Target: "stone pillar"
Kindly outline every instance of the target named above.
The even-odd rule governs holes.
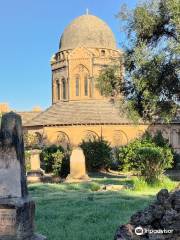
[[[86,172],[85,156],[84,155],[83,150],[79,147],[75,147],[77,148],[74,148],[70,157],[70,173],[67,178],[66,181],[70,182],[79,181],[85,181],[89,180],[89,178]]]
[[[53,90],[53,92],[52,90],[53,94],[53,103],[56,103],[57,101],[57,82],[53,80],[53,85],[52,83],[53,87],[52,86]]]
[[[30,155],[30,165],[31,169],[27,174],[27,178],[28,182],[40,182],[42,177],[43,177],[43,171],[40,167],[40,156],[41,150],[37,149],[34,149],[29,151]]]
[[[23,140],[22,123],[20,116],[12,112],[3,115],[1,123],[0,136],[0,240],[45,240],[46,238],[40,235],[34,234],[34,223],[35,205],[33,201],[29,198],[27,188],[25,169],[24,144]]]
[[[40,165],[40,156],[41,150],[37,149],[33,149],[35,150],[31,150],[30,153],[31,154],[30,159],[31,170],[41,170]]]

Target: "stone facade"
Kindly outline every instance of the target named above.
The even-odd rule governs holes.
[[[153,134],[154,134],[158,131],[161,130],[162,134],[169,142],[177,153],[180,153],[180,119],[176,120],[178,121],[173,121],[172,123],[168,124],[158,124],[149,126],[149,131]]]
[[[59,49],[57,53],[51,58],[52,76],[52,106],[44,112],[25,124],[25,130],[35,134],[40,134],[50,143],[55,143],[77,145],[84,139],[90,136],[102,136],[114,146],[125,145],[133,139],[142,135],[147,129],[154,134],[157,130],[162,130],[163,134],[169,141],[176,151],[180,153],[180,120],[168,125],[164,124],[153,125],[144,123],[135,124],[129,120],[124,118],[122,113],[116,111],[114,106],[108,107],[109,103],[103,102],[104,97],[102,97],[96,87],[96,79],[100,72],[103,68],[112,64],[119,65],[119,73],[123,79],[124,71],[122,62],[123,54],[121,50],[117,49],[115,39],[113,34],[109,27],[100,19],[91,15],[83,15],[74,20],[65,30],[61,37]]]
[[[70,144],[72,146],[77,146],[83,139],[87,139],[93,137],[100,137],[102,136],[112,144],[112,146],[116,146],[125,145],[131,141],[131,140],[136,138],[142,135],[148,129],[149,125],[143,125],[145,124],[137,125],[132,124],[104,125],[99,124],[93,125],[88,125],[83,124],[79,125],[56,126],[44,126],[43,128],[37,127],[28,127],[28,131],[32,133],[36,134],[37,132],[44,136],[48,141],[49,143],[54,144],[60,143],[61,144],[67,145],[66,143]]]
[[[23,112],[19,113],[23,118],[24,131],[35,134],[41,139],[46,139],[46,142],[50,144],[59,143],[64,146],[67,146],[67,143],[73,145],[78,145],[82,139],[92,136],[102,136],[114,146],[124,145],[143,134],[147,129],[153,134],[159,130],[162,130],[163,135],[167,138],[176,151],[180,153],[180,118],[170,124],[155,124],[157,125],[142,123],[135,124],[131,121],[124,118],[122,113],[116,111],[114,106],[106,102],[107,98],[102,97],[96,87],[96,79],[102,69],[107,66],[114,64],[119,65],[119,73],[123,79],[124,69],[122,62],[123,58],[123,54],[121,50],[117,48],[114,36],[107,24],[97,17],[90,15],[84,15],[77,18],[65,28],[60,40],[59,49],[53,56],[51,60],[52,76],[52,105],[45,112]]]
[[[111,64],[119,65],[121,75],[123,72],[123,66],[120,61],[122,57],[122,51],[117,48],[114,36],[107,24],[97,17],[89,14],[76,18],[65,30],[60,41],[59,51],[51,58],[52,76],[52,103],[55,103],[60,100],[67,100],[98,99],[102,98],[95,86],[96,82],[96,78],[101,70],[105,67]]]
[[[95,86],[96,84],[96,79],[102,69],[108,65],[117,64],[121,67],[121,75],[123,72],[123,68],[119,60],[122,56],[122,51],[115,49],[106,49],[106,50],[80,47],[75,48],[75,49],[67,51],[67,53],[63,55],[64,59],[60,60],[56,60],[59,58],[57,56],[62,53],[61,51],[56,54],[56,56],[51,64],[52,68],[52,102],[53,104],[59,101],[83,100],[86,99],[101,99],[103,98]],[[103,55],[101,54],[103,50]]]

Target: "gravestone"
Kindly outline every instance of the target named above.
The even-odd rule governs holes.
[[[80,181],[85,181],[89,179],[89,178],[86,172],[86,168],[85,157],[83,151],[80,147],[75,147],[77,148],[74,148],[70,157],[70,173],[67,178],[66,181],[71,182],[79,180]]]
[[[24,145],[23,138],[22,124],[20,116],[12,112],[3,115],[1,120],[0,139],[0,240],[45,240],[46,238],[40,235],[34,234],[34,223],[35,205],[33,201],[29,198],[27,188],[25,169]]]

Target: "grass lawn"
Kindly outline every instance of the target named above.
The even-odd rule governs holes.
[[[29,185],[29,192],[36,203],[36,227],[38,232],[48,237],[48,240],[113,240],[114,234],[119,225],[127,222],[132,214],[138,210],[143,208],[149,204],[149,202],[153,200],[155,195],[162,186],[155,187],[151,188],[139,183],[134,179],[130,179],[120,176],[101,176],[92,176],[92,182],[86,183],[80,183],[42,184],[35,184]],[[104,185],[105,184],[120,184],[132,186],[135,184],[137,188],[129,190],[129,189],[116,192],[108,191],[102,191],[94,192],[92,191],[95,187]],[[176,184],[171,182],[166,184],[169,189],[173,188]]]

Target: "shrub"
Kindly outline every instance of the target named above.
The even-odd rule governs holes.
[[[64,154],[64,156],[62,160],[61,171],[60,175],[62,176],[60,177],[66,178],[64,177],[68,177],[67,176],[70,172],[70,152],[68,151],[67,150]]]
[[[31,170],[30,157],[31,156],[30,152],[26,151],[25,152],[25,166],[26,172],[30,171]]]
[[[94,192],[95,191],[99,191],[101,188],[101,186],[97,183],[92,182],[90,185],[90,190]]]
[[[60,168],[62,164],[62,154],[64,154],[64,150],[61,146],[51,145],[51,146],[44,148],[42,152],[41,153],[40,157],[44,164],[44,169],[46,173],[49,173],[55,171],[55,174],[60,171],[59,167]],[[57,158],[59,157],[60,159]]]
[[[172,149],[168,146],[168,144],[167,140],[163,139],[162,134],[160,133],[153,137],[150,134],[146,133],[141,139],[137,139],[132,142],[126,146],[120,148],[119,157],[119,169],[121,170],[132,171],[132,170],[136,172],[140,175],[144,176],[144,178],[147,182],[151,182],[156,181],[161,177],[165,169],[169,168],[172,166],[173,158],[173,153]]]
[[[52,167],[53,172],[55,176],[59,176],[61,173],[62,162],[64,155],[65,154],[58,149],[57,152],[53,153],[52,156],[52,157],[54,161]]]
[[[137,158],[137,150],[142,147],[153,147],[157,146],[148,139],[137,139],[127,145],[120,148],[119,151],[119,170],[129,171],[134,170],[135,170],[138,168],[138,164],[136,160]]]
[[[170,149],[164,149],[160,147],[156,147],[152,146],[153,147],[142,147],[138,149],[137,150],[136,154],[137,154],[136,158],[137,164],[137,169],[140,175],[143,176],[146,182],[149,183],[157,182],[162,175],[164,171],[164,169],[166,169],[170,167],[173,159],[173,156]]]
[[[109,143],[103,139],[102,139],[98,138],[100,139],[95,139],[83,140],[80,146],[83,150],[85,155],[86,161],[86,166],[89,172],[90,171],[96,171],[104,169],[108,169],[112,160],[112,155],[111,150],[112,150]]]

